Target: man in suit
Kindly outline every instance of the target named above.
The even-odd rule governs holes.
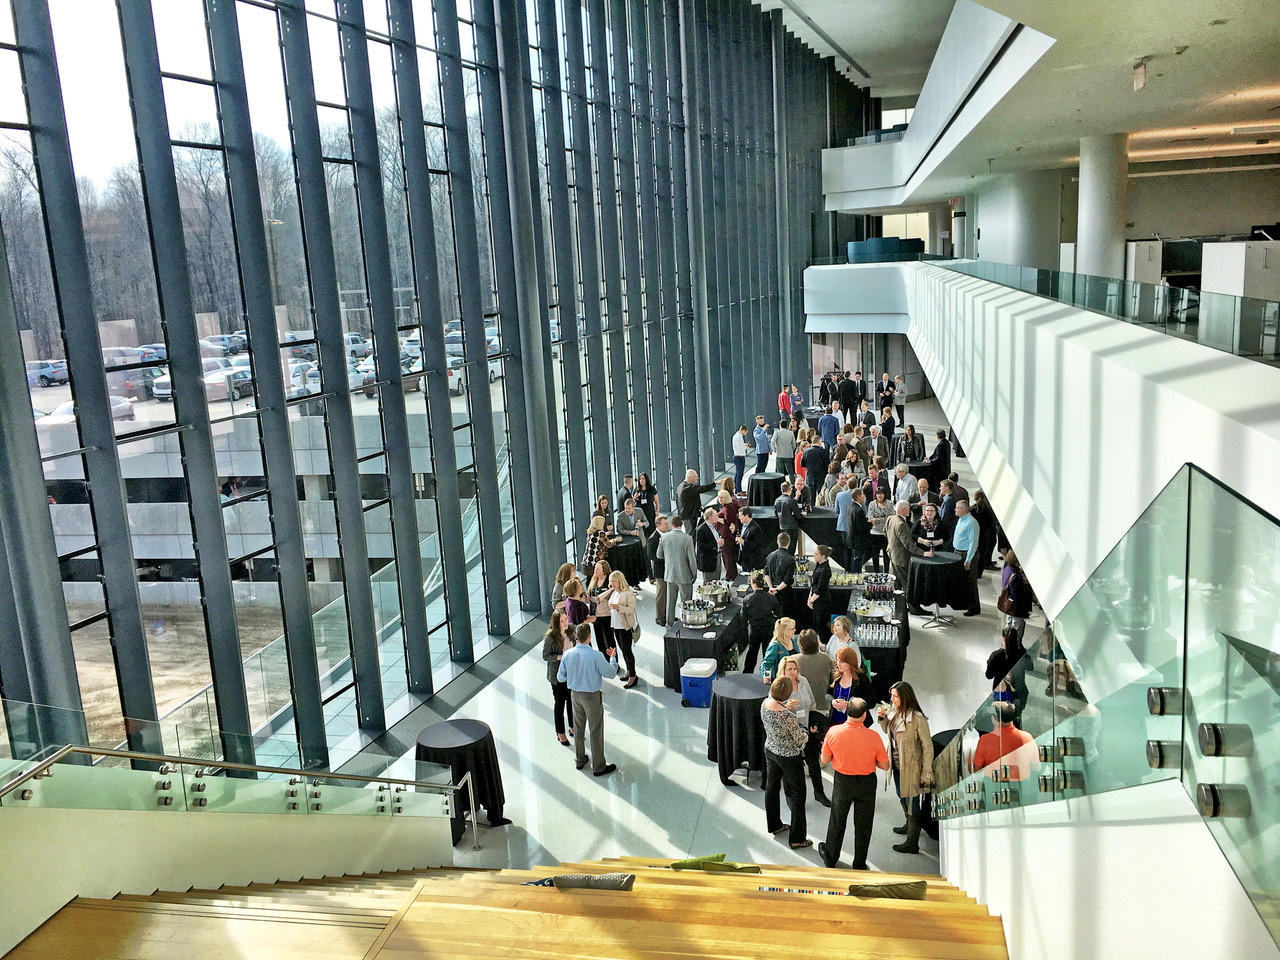
[[[818,493],[821,489],[826,477],[830,461],[828,450],[820,444],[811,444],[801,457],[801,465],[805,471],[806,485],[809,489],[811,502],[816,502]]]
[[[887,478],[874,463],[868,470],[868,478],[863,482],[862,487],[867,500],[874,500],[875,490],[879,487],[885,491],[886,499],[892,499],[892,488]]]
[[[955,507],[957,499],[954,495],[953,483],[949,480],[944,480],[940,485],[941,498],[939,506],[939,515],[944,522],[953,527],[956,520],[956,512]]]
[[[788,534],[788,541],[792,546],[793,553],[798,543],[800,528],[800,519],[801,513],[799,505],[792,495],[793,489],[791,483],[785,481],[781,487],[781,494],[775,502],[774,507],[775,515],[778,521],[780,532]]]
[[[742,526],[737,537],[737,542],[740,548],[739,557],[739,567],[746,572],[762,569],[768,552],[768,535],[754,518],[754,509],[750,507],[743,507],[739,509]]]
[[[870,461],[874,462],[874,458],[879,457],[888,464],[890,453],[890,446],[888,440],[884,438],[878,425],[871,425],[870,430],[870,435],[867,445]]]
[[[871,532],[871,524],[865,513],[866,494],[860,486],[851,490],[852,504],[849,514],[847,539],[850,552],[850,563],[847,569],[851,572],[860,572],[864,563],[879,549]]]
[[[717,512],[714,507],[706,507],[703,513],[703,522],[698,525],[695,535],[696,565],[703,582],[716,579],[719,568],[720,552],[723,542],[716,528]]]
[[[692,600],[696,568],[696,556],[693,538],[683,530],[683,518],[678,515],[671,518],[671,531],[662,537],[656,555],[665,565],[665,576],[667,583],[666,606],[666,624],[674,624],[678,599]]]
[[[952,483],[953,493],[957,501],[963,500],[970,501],[969,492],[959,483],[958,474],[954,472],[950,472],[947,479]]]
[[[918,522],[923,514],[923,508],[926,504],[931,503],[940,507],[940,500],[936,493],[930,491],[928,479],[920,478],[916,484],[916,490],[907,498],[912,510],[912,523]]]
[[[875,409],[880,410],[887,406],[892,406],[894,394],[894,385],[890,378],[889,372],[882,373],[882,379],[876,386],[876,400]]]
[[[887,541],[887,549],[892,571],[899,586],[904,589],[907,581],[910,558],[923,552],[911,534],[911,524],[909,520],[910,506],[906,500],[898,500],[896,506],[896,513],[886,521],[885,530]]]
[[[615,509],[619,512],[623,510],[626,500],[633,498],[635,494],[634,487],[634,477],[630,474],[626,474],[623,479],[623,485],[617,492]]]
[[[879,424],[881,432],[888,442],[891,450],[893,446],[893,440],[896,424],[892,414],[892,409],[888,404],[882,408],[880,424]]]
[[[862,463],[864,471],[870,463],[870,451],[867,443],[865,439],[866,432],[864,427],[860,423],[855,426],[854,435],[854,440],[851,445],[857,452],[859,461]]]
[[[869,431],[872,427],[876,425],[876,415],[871,411],[869,401],[864,398],[860,402],[859,411],[855,423],[863,425],[864,431]]]
[[[779,533],[776,540],[777,548],[766,557],[765,568],[766,580],[771,594],[779,595],[779,600],[785,611],[795,610],[799,602],[790,600],[797,567],[796,560],[793,554],[795,548],[791,537],[786,533]]]
[[[951,471],[951,445],[944,430],[939,429],[936,433],[937,442],[927,461],[931,466],[935,478],[948,476]]]
[[[656,530],[649,537],[646,549],[650,564],[650,575],[656,582],[655,609],[655,619],[657,624],[664,627],[668,625],[667,614],[667,581],[665,577],[665,561],[658,556],[658,549],[662,539],[670,532],[670,526],[666,514],[660,514],[655,519]]]
[[[853,384],[854,384],[855,398],[856,403],[860,405],[862,401],[870,399],[869,384],[864,380],[861,370],[855,373]]]
[[[837,481],[837,491],[834,497],[834,505],[837,516],[837,524],[836,528],[839,535],[835,547],[837,551],[836,560],[845,568],[849,570],[848,533],[853,502],[853,496],[850,486],[851,476],[847,474],[842,474]]]
[[[855,381],[850,379],[847,374],[838,384],[838,398],[841,407],[849,416],[858,410],[861,398],[855,385]]]
[[[686,471],[685,479],[677,487],[675,493],[675,500],[677,512],[683,520],[683,525],[686,529],[692,529],[700,513],[702,494],[709,492],[715,488],[715,483],[698,484],[699,477],[698,472],[692,468]]]

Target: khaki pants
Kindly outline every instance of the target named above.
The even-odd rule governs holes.
[[[590,725],[590,747],[593,772],[599,772],[605,767],[603,726],[604,716],[601,691],[589,692],[573,691],[572,696],[574,727],[575,754],[578,763],[585,764],[587,757],[584,747],[587,726]]]
[[[667,606],[666,600],[667,596],[667,581],[663,579],[656,580],[655,614],[658,625],[666,626],[666,622],[663,618],[666,616]]]

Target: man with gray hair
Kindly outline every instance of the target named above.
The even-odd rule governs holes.
[[[916,478],[909,473],[908,467],[900,462],[895,468],[895,481],[893,489],[893,496],[895,500],[910,500],[911,495],[916,492]]]
[[[701,495],[715,489],[715,483],[698,484],[699,476],[695,469],[689,468],[686,473],[684,481],[677,485],[675,492],[676,512],[681,516],[686,532],[694,527],[701,511]]]
[[[867,443],[869,457],[874,461],[874,457],[881,457],[885,463],[889,462],[890,449],[888,441],[882,434],[879,425],[871,425],[870,430],[870,436]]]
[[[896,514],[888,519],[885,525],[885,533],[887,540],[887,550],[897,587],[905,591],[911,556],[923,553],[921,549],[911,536],[910,505],[906,499],[899,499],[896,504]]]

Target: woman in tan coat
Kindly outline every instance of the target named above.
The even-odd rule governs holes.
[[[614,644],[622,656],[627,670],[626,674],[623,678],[625,688],[634,687],[638,681],[633,645],[634,631],[637,623],[636,610],[636,596],[623,574],[614,570],[609,577],[610,592],[607,596],[607,602],[610,613],[610,622]]]
[[[893,846],[893,850],[904,853],[919,853],[918,840],[921,827],[921,795],[931,791],[933,780],[933,745],[927,717],[923,714],[911,684],[902,680],[890,688],[890,706],[887,712],[882,704],[877,709],[879,723],[889,737],[892,768],[895,783],[907,820],[905,827],[894,828],[895,833],[906,834],[906,841]]]

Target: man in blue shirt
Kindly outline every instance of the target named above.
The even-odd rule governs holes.
[[[818,422],[818,429],[823,445],[829,450],[834,448],[841,425],[840,418],[832,414],[833,406],[827,406],[823,415]]]
[[[756,474],[767,473],[771,446],[768,429],[768,425],[762,415],[757,415],[753,435],[757,459]]]
[[[960,499],[955,502],[955,525],[953,533],[953,549],[962,555],[967,576],[972,585],[971,598],[971,606],[965,611],[964,616],[975,616],[982,613],[978,594],[977,581],[982,571],[982,566],[977,559],[979,536],[979,524],[969,512],[968,500]]]
[[[618,669],[616,662],[611,662],[615,652],[613,648],[607,649],[608,658],[590,645],[592,633],[589,624],[574,626],[576,645],[562,656],[556,679],[567,684],[571,692],[574,723],[576,765],[581,771],[587,763],[584,740],[586,726],[590,723],[590,745],[594,776],[603,777],[615,771],[617,765],[605,763],[603,726],[602,679],[616,677]]]

